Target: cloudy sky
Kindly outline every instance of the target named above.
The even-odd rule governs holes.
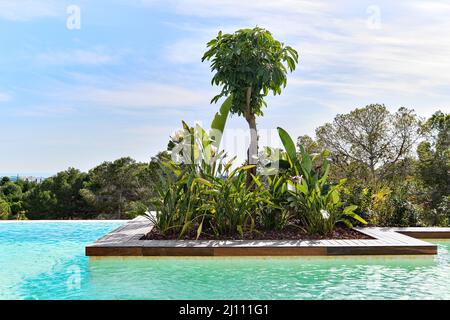
[[[264,139],[277,126],[282,126],[294,135],[313,134],[314,128],[331,119],[337,114],[372,103],[385,103],[392,111],[402,106],[415,109],[420,116],[428,116],[436,110],[450,112],[450,1],[426,0],[373,1],[268,0],[0,0],[0,115],[2,131],[0,135],[0,173],[31,173],[51,174],[71,166],[86,170],[103,161],[129,155],[143,162],[165,147],[169,135],[180,126],[181,118],[191,123],[198,122],[208,126],[219,105],[209,105],[210,99],[219,89],[210,85],[209,65],[200,61],[206,42],[220,31],[231,32],[239,28],[259,26],[269,29],[276,38],[294,47],[300,54],[300,67],[288,77],[288,86],[281,96],[269,98],[265,116],[257,120]],[[230,132],[245,134],[246,122],[241,118],[233,117],[227,125]],[[242,157],[243,150],[230,150]],[[77,8],[81,14],[78,26]]]

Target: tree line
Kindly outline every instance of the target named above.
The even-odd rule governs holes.
[[[146,212],[154,192],[152,185],[159,169],[158,155],[148,163],[140,163],[128,157],[121,158],[112,162],[105,162],[86,173],[74,168],[70,168],[40,182],[31,181],[20,179],[14,182],[7,177],[3,177],[0,181],[0,215],[4,219],[127,219]]]
[[[309,152],[316,152],[325,148],[331,151],[331,156],[334,167],[332,175],[335,180],[346,179],[347,190],[346,195],[348,202],[358,205],[358,214],[374,224],[383,226],[448,225],[450,220],[450,115],[439,111],[435,112],[431,118],[423,120],[411,110],[403,107],[393,114],[383,105],[375,104],[362,108],[358,108],[347,114],[337,115],[332,122],[317,128],[315,140],[307,135],[299,137],[298,143],[308,147]]]
[[[450,220],[450,114],[439,111],[428,119],[421,119],[411,109],[401,108],[396,112],[390,112],[384,105],[374,104],[335,116],[333,121],[317,128],[315,137],[300,136],[297,143],[313,154],[328,148],[333,168],[331,178],[337,181],[346,179],[345,201],[358,205],[358,214],[371,223],[388,226],[433,225],[448,225]],[[22,180],[12,181],[7,177],[0,179],[0,218],[5,219],[127,219],[143,213],[152,207],[152,201],[156,194],[155,183],[162,173],[159,162],[164,153],[159,153],[147,163],[138,162],[128,157],[111,162],[105,162],[87,172],[70,168],[40,182]]]

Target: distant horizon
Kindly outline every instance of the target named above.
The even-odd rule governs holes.
[[[16,176],[23,177],[30,177],[43,178],[47,178],[51,176],[56,174],[58,172],[52,173],[47,173],[49,172],[43,173],[39,173],[35,172],[29,173],[31,172],[19,173],[1,172],[0,173],[0,178],[5,177],[18,177]]]

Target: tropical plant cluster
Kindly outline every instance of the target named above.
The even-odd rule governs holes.
[[[248,169],[256,165],[233,166],[234,157],[228,161],[224,150],[218,151],[217,146],[220,142],[211,138],[210,134],[200,126],[191,127],[183,122],[183,129],[175,134],[170,141],[167,157],[160,162],[162,171],[157,184],[158,196],[153,204],[155,212],[149,216],[159,234],[172,238],[200,237],[204,234],[218,238],[230,236],[242,237],[246,234],[262,232],[269,230],[282,231],[289,226],[297,228],[308,234],[331,235],[336,224],[341,223],[351,227],[353,222],[367,223],[355,213],[356,205],[345,206],[339,197],[345,180],[334,183],[329,181],[330,164],[326,150],[317,156],[311,156],[302,148],[297,152],[294,141],[284,129],[278,128],[279,134],[286,150],[277,151],[266,147],[266,151],[272,153],[264,158],[269,160],[259,174],[253,175]],[[313,163],[320,157],[322,161],[320,167],[314,167]],[[252,183],[247,185],[247,175],[251,175]]]

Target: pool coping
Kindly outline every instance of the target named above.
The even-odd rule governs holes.
[[[150,219],[140,216],[107,234],[85,248],[85,252],[87,256],[181,256],[328,256],[351,255],[430,255],[437,254],[437,245],[418,239],[419,238],[450,238],[450,228],[424,228],[420,227],[398,228],[367,227],[354,229],[372,238],[372,239],[338,240],[140,240],[153,228]]]
[[[77,220],[71,219],[73,220],[66,219],[68,220],[62,220],[54,219],[52,220],[0,220],[0,225],[2,224],[15,223],[60,223],[58,222],[65,223],[102,223],[106,222],[111,223],[126,223],[130,221],[125,219],[115,220],[109,219],[105,220],[99,219],[83,219]]]

